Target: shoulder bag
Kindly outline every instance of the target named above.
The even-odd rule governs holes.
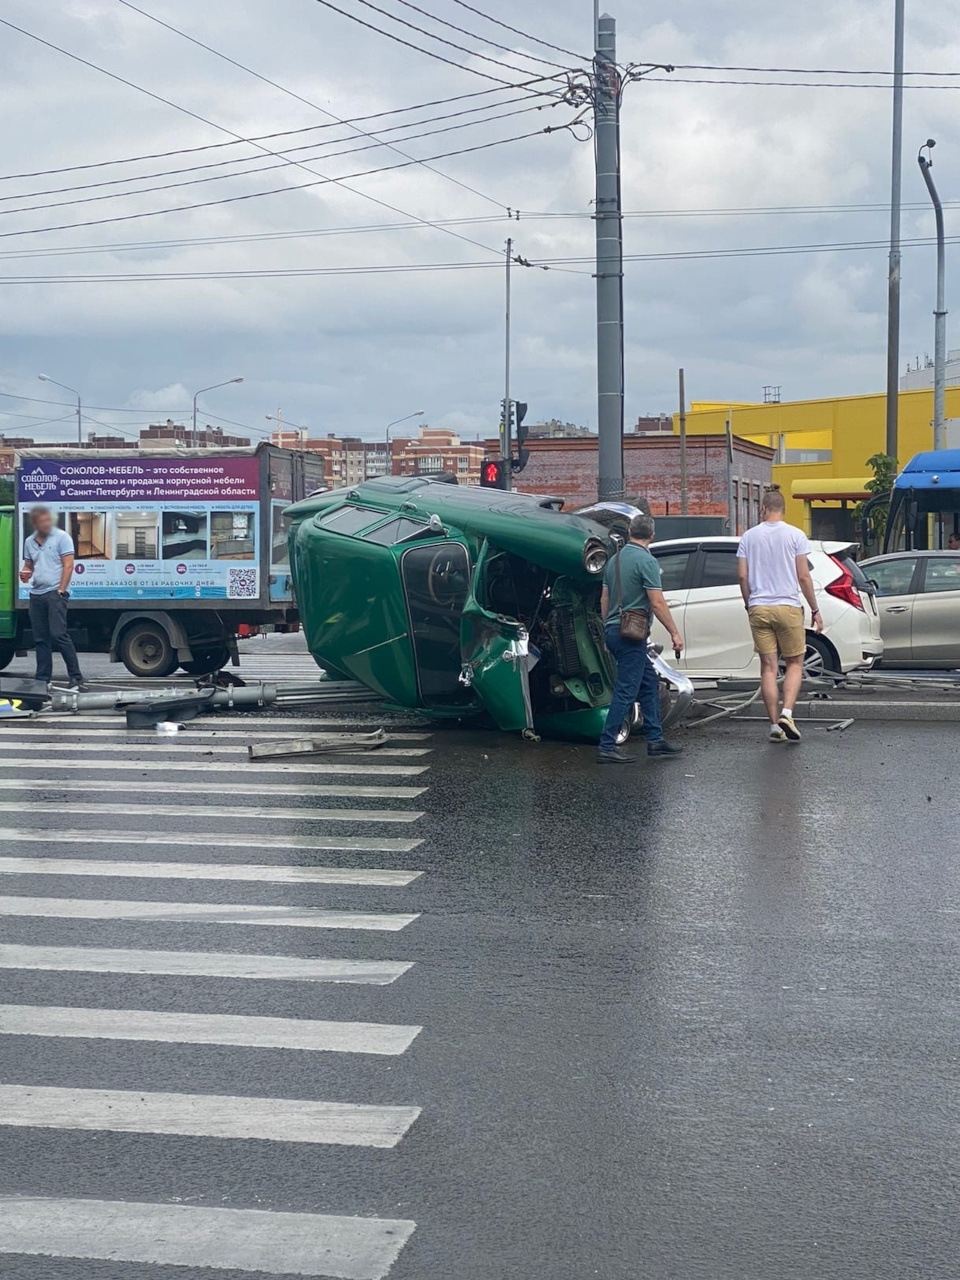
[[[650,617],[647,611],[639,609],[623,609],[623,598],[620,563],[621,549],[616,553],[614,565],[619,607],[621,611],[619,624],[621,637],[629,641],[641,643],[647,641],[650,628]]]

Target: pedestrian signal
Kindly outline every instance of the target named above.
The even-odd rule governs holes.
[[[507,489],[507,468],[510,464],[503,460],[486,460],[481,465],[480,483],[482,487],[501,489]]]

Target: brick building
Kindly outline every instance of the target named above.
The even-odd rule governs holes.
[[[520,491],[563,497],[568,506],[584,506],[597,499],[598,471],[597,436],[584,439],[527,440],[530,457],[527,467],[516,477],[515,486]],[[646,497],[654,515],[679,515],[681,510],[680,477],[680,442],[678,436],[628,435],[624,439],[625,493]],[[687,451],[688,510],[691,515],[727,515],[727,450],[725,434],[688,437]],[[733,443],[733,492],[738,532],[757,522],[762,491],[771,484],[774,449],[734,436]]]
[[[392,473],[396,475],[415,475],[447,471],[454,474],[460,484],[479,485],[481,463],[485,455],[485,447],[483,441],[463,442],[455,432],[422,426],[417,437],[397,438],[391,442],[391,455]]]

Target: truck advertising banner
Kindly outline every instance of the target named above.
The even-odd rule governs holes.
[[[94,457],[66,460],[24,459],[17,478],[21,546],[31,531],[30,511],[36,506],[47,506],[74,543],[77,561],[70,592],[77,602],[105,599],[253,599],[259,595],[260,501],[260,460],[256,457]],[[29,585],[20,584],[20,599],[28,597]]]

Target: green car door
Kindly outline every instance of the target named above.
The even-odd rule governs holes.
[[[461,619],[462,683],[472,689],[498,728],[509,731],[533,731],[533,717],[529,685],[529,669],[535,659],[531,656],[527,629],[519,619],[493,612],[481,603],[484,597],[485,571],[492,554],[489,542],[484,542],[474,572]]]

